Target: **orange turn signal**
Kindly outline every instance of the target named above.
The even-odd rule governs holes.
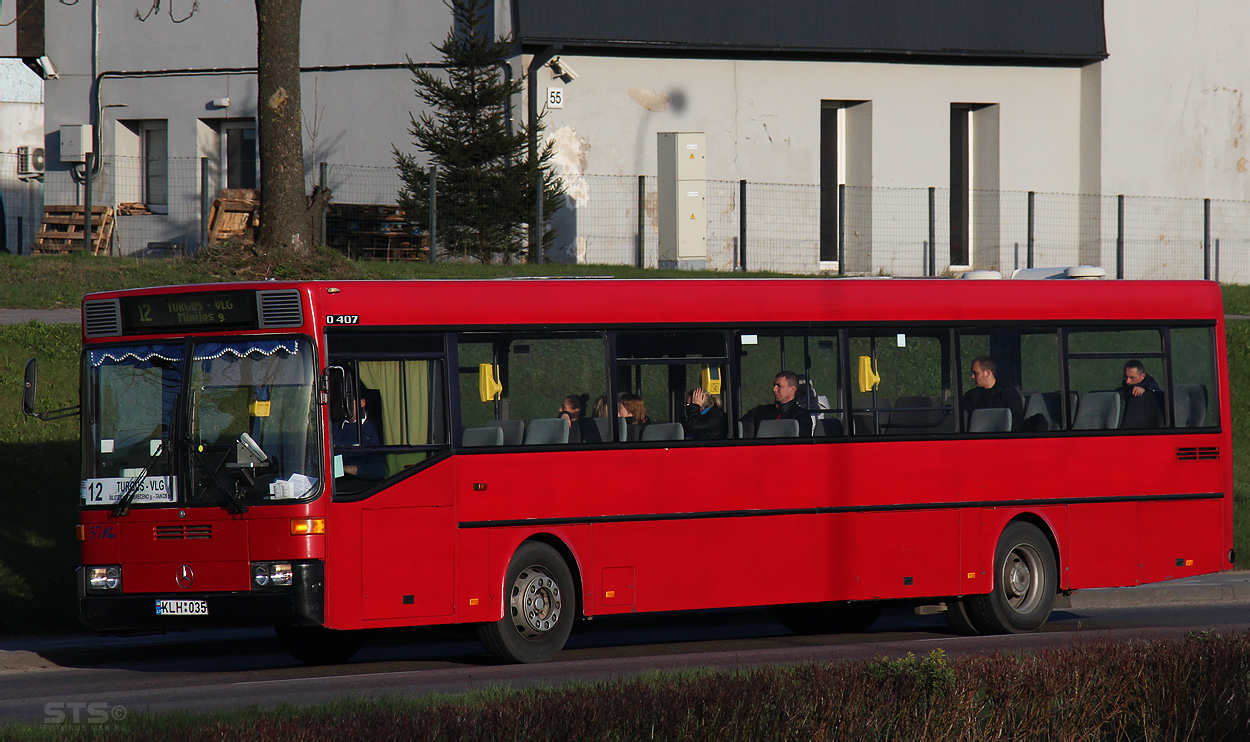
[[[304,535],[325,534],[325,522],[324,518],[302,518],[291,520],[291,535]]]
[[[76,537],[78,541],[82,542],[86,540],[86,536],[85,525],[80,524],[76,526]]]

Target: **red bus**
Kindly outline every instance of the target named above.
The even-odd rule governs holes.
[[[90,294],[83,301],[80,615],[85,626],[108,632],[273,624],[296,658],[322,663],[350,658],[368,628],[472,623],[489,652],[512,661],[545,661],[563,646],[576,618],[652,611],[767,605],[796,632],[866,629],[887,601],[908,601],[943,612],[954,629],[967,633],[1029,632],[1046,621],[1057,594],[1084,588],[1132,585],[1230,569],[1233,560],[1230,416],[1222,304],[1218,285],[1206,282],[739,279],[676,280],[504,279],[470,281],[268,282],[153,288]]]

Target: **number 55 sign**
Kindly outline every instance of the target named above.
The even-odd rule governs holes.
[[[562,109],[564,104],[563,95],[563,88],[559,87],[549,87],[547,90],[547,108],[554,109]]]

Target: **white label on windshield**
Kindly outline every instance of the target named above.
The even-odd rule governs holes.
[[[114,453],[115,439],[101,439],[100,444],[100,453]]]
[[[103,505],[116,503],[127,490],[134,478],[97,478],[81,481],[80,503],[84,505]],[[173,492],[176,482],[176,477],[168,476],[156,476],[137,481],[137,492],[131,500],[132,503],[174,502]]]

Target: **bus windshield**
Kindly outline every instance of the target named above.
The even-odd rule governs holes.
[[[82,497],[83,505],[112,505],[133,489],[132,503],[249,504],[297,499],[315,493],[320,463],[314,382],[314,356],[310,343],[297,339],[258,339],[240,342],[195,342],[188,345],[139,345],[89,349],[86,359],[86,398],[90,400]]]

